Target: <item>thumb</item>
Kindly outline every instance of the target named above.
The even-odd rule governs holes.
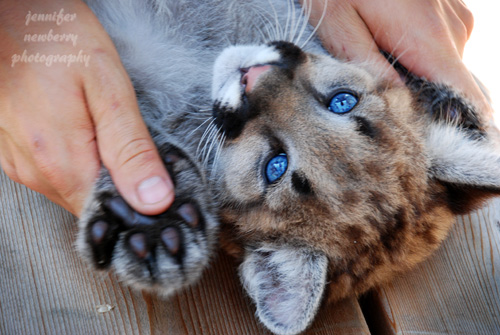
[[[134,90],[129,78],[116,55],[116,61],[109,61],[105,56],[94,60],[93,69],[85,84],[87,102],[95,125],[98,149],[103,163],[110,172],[112,178],[119,192],[134,209],[146,215],[156,215],[166,210],[174,200],[174,187],[139,112]]]

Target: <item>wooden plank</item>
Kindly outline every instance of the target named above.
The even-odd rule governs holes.
[[[43,197],[10,180],[0,172],[0,334],[211,334],[270,334],[256,322],[252,305],[243,293],[238,281],[233,260],[221,254],[199,284],[167,300],[146,293],[134,291],[119,283],[113,274],[97,274],[88,268],[78,257],[72,246],[76,232],[75,218]],[[324,308],[307,334],[370,334],[356,299],[349,299],[339,304]],[[106,313],[98,313],[95,306],[108,304],[114,308]]]
[[[486,207],[471,214],[458,219],[448,238],[435,255],[408,274],[404,275],[385,287],[379,289],[368,298],[364,309],[372,327],[373,334],[488,334],[495,335],[500,334],[500,198],[496,198]]]

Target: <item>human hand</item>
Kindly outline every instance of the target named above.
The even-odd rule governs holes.
[[[464,48],[473,28],[473,16],[461,0],[327,0],[326,15],[318,29],[318,33],[325,47],[338,58],[365,62],[371,62],[381,69],[386,77],[395,81],[399,80],[397,73],[392,69],[385,58],[379,53],[379,49],[389,52],[395,56],[400,63],[416,75],[432,81],[450,85],[465,95],[487,116],[492,116],[492,109],[471,74],[462,61]],[[323,12],[324,0],[313,0],[312,5],[313,9],[310,20],[313,25],[317,24]]]
[[[0,165],[10,178],[43,194],[76,215],[80,214],[86,198],[89,194],[102,162],[108,169],[120,193],[131,206],[142,213],[151,215],[163,212],[171,203],[174,197],[173,186],[139,113],[134,90],[111,40],[88,7],[79,0],[58,0],[49,2],[33,0],[20,1],[7,0],[0,2],[0,115]],[[16,60],[14,55],[22,55],[25,49],[28,55],[57,55],[78,54],[80,50],[89,57],[86,62],[76,62],[69,66],[63,62],[50,64]],[[76,42],[24,42],[25,34],[46,34],[51,28],[53,34],[73,34],[77,36]],[[28,21],[27,14],[40,14],[58,12],[62,9],[68,14],[76,14],[74,20],[61,23]]]

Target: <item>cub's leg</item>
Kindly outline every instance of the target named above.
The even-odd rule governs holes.
[[[210,259],[216,239],[218,224],[215,218],[211,195],[202,171],[187,154],[176,146],[168,143],[158,147],[175,186],[175,200],[172,206],[164,213],[154,216],[141,215],[126,204],[119,195],[106,168],[102,170],[79,223],[77,247],[80,252],[94,268],[103,270],[113,268],[121,279],[128,284],[141,289],[149,289],[167,295],[184,286],[192,283],[199,278]]]

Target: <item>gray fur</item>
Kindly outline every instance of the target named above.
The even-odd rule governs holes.
[[[245,52],[271,48],[262,45],[275,40],[292,41],[306,51],[325,54],[317,39],[311,37],[312,29],[301,14],[300,6],[287,0],[151,0],[147,1],[125,0],[86,0],[116,44],[123,63],[133,82],[143,116],[176,184],[176,202],[162,217],[138,217],[147,224],[122,222],[106,202],[119,196],[107,171],[103,168],[81,218],[77,245],[80,253],[97,268],[114,268],[120,278],[133,287],[152,290],[166,296],[198,280],[212,257],[217,244],[218,222],[218,205],[223,202],[235,208],[263,200],[253,188],[264,188],[255,178],[259,171],[243,173],[249,164],[228,154],[219,159],[222,150],[231,151],[231,145],[225,145],[212,117],[213,99],[232,109],[237,109],[242,102],[238,93],[239,69],[260,63],[255,56],[245,59]],[[320,305],[325,290],[330,256],[326,255],[329,250],[275,241],[271,237],[265,242],[257,243],[258,247],[248,247],[239,272],[245,288],[256,304],[258,318],[272,331],[279,334],[295,334],[304,330],[313,319]],[[500,188],[499,156],[484,142],[469,139],[465,131],[456,129],[456,125],[447,123],[433,127],[425,134],[429,173],[430,177],[450,182]],[[91,235],[92,225],[99,220],[106,220],[117,233],[110,238],[117,245],[112,245],[109,257],[99,261]],[[181,237],[182,253],[170,252],[158,237],[164,228],[174,227]],[[148,239],[148,257],[141,259],[131,251],[128,238],[137,231],[145,232]],[[328,72],[339,81],[348,82],[352,77],[363,78],[366,73],[352,65],[349,73],[339,66],[337,71],[318,66],[316,77]],[[195,204],[202,224],[194,228],[175,211],[185,202]],[[346,118],[338,120],[336,130],[347,138],[357,125]],[[271,211],[279,212],[283,204],[275,189],[276,202],[270,202]],[[244,180],[248,187],[239,188],[237,196],[232,193],[235,179]],[[463,147],[475,154],[473,162],[464,159]],[[382,109],[383,99],[373,99],[371,107]],[[318,57],[317,61],[328,65],[339,62]],[[320,86],[329,95],[330,82],[326,80]],[[374,91],[377,81],[368,79],[370,92]],[[477,173],[485,164],[482,160],[488,160],[486,173]],[[232,61],[237,65],[227,69],[220,66]],[[225,173],[231,169],[232,176],[222,183]],[[322,194],[321,184],[316,183],[315,193]],[[169,163],[167,156],[173,153],[177,158]],[[451,139],[443,145],[441,138],[449,135]],[[247,152],[252,150],[252,143],[247,143]],[[335,255],[341,263],[343,254]],[[247,47],[225,48],[251,44]],[[275,61],[271,57],[261,62]],[[122,206],[124,212],[132,210]],[[449,144],[454,150],[446,149]]]

